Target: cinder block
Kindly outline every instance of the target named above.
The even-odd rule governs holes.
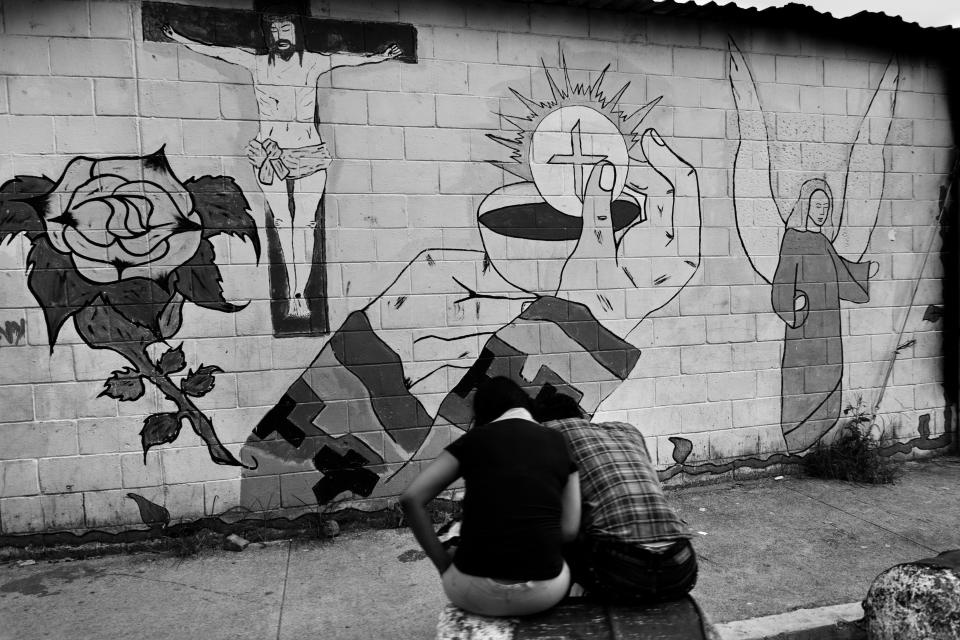
[[[163,487],[163,501],[166,508],[179,519],[186,521],[202,517],[205,513],[204,492],[204,483],[191,483],[189,484],[170,484]]]
[[[325,123],[338,124],[366,124],[368,120],[367,95],[366,91],[336,89],[338,90],[320,91],[317,100],[317,106],[321,121]]]
[[[731,313],[731,288],[724,286],[700,286],[683,288],[679,297],[680,301],[680,311],[683,316],[690,316],[726,314]]]
[[[777,82],[788,84],[795,84],[816,86],[824,84],[824,59],[820,57],[804,57],[776,56],[776,76]]]
[[[168,483],[181,482],[203,482],[209,480],[225,480],[239,477],[239,468],[216,464],[211,459],[206,447],[188,447],[186,448],[166,448],[159,450],[163,471],[164,481]]]
[[[340,158],[377,159],[400,159],[404,157],[404,130],[398,127],[368,126],[341,126],[335,128],[336,157]],[[418,131],[418,128],[410,131]]]
[[[32,387],[28,385],[1,385],[0,390],[0,406],[3,406],[3,421],[11,423],[34,420],[34,404]],[[0,452],[0,457],[5,457],[6,451],[11,442],[7,442]],[[3,428],[7,430],[17,427],[11,424],[5,424]]]
[[[0,77],[0,114],[5,114],[9,112],[9,106],[7,86],[7,77]]]
[[[732,346],[733,357],[732,364],[732,370],[736,371],[755,370],[761,370],[781,367],[782,341],[771,341],[769,342],[743,343]]]
[[[523,4],[509,4],[488,0],[479,0],[467,4],[466,24],[473,29],[509,32],[525,32],[530,31],[530,12],[529,5]]]
[[[247,121],[215,120],[184,120],[182,121],[183,137],[183,147],[186,154],[201,156],[241,155],[243,144],[256,135],[257,130],[254,123]]]
[[[647,321],[653,324],[654,344],[658,346],[691,345],[703,344],[706,339],[705,321],[703,317],[695,317],[665,318],[655,318]]]
[[[453,94],[468,94],[468,69],[467,64],[457,61],[442,61],[421,59],[417,65],[401,65],[401,91],[406,92],[413,92]]]
[[[142,524],[142,519],[136,502],[127,496],[128,490],[112,490],[108,491],[95,491],[83,493],[84,505],[84,523],[87,528],[124,525]],[[162,501],[161,492],[146,492],[145,498],[158,503]]]
[[[82,493],[75,493],[71,494],[47,495],[40,497],[44,520],[44,529],[48,531],[71,529],[81,529],[84,525],[84,502]]]
[[[496,130],[501,128],[499,115],[500,109],[500,101],[495,98],[490,98],[470,96],[457,96],[437,95],[436,100],[436,126],[452,128],[472,128],[490,130]],[[515,111],[515,106],[511,105],[509,112]]]
[[[731,348],[728,344],[717,345],[685,346],[681,348],[681,369],[684,374],[693,373],[706,373],[731,371]]]
[[[720,79],[725,77],[727,73],[726,66],[726,57],[718,54],[718,52],[706,49],[675,47],[673,51],[673,72],[680,77],[713,78]]]
[[[731,402],[733,422],[737,427],[755,426],[779,424],[781,412],[781,397],[768,397],[745,400],[736,400]]]
[[[131,117],[104,117],[66,116],[55,118],[57,151],[64,154],[81,154],[100,153],[122,155],[138,155],[136,119]]]
[[[27,496],[39,494],[38,471],[38,465],[36,460],[5,460],[0,462],[0,498]]]
[[[42,531],[44,526],[42,504],[40,496],[32,496],[30,497],[23,497],[0,499],[0,522],[3,533],[8,535],[32,533]]]
[[[437,162],[422,161],[408,162],[392,161],[371,161],[373,192],[397,194],[414,193],[429,194],[436,193],[440,187],[439,168]]]
[[[707,431],[715,431],[732,428],[733,424],[730,402],[722,401],[697,404],[687,404],[679,407],[681,422],[681,433],[693,433]]]
[[[367,91],[380,91],[397,92],[401,91],[401,63],[394,61],[387,61],[376,64],[372,64],[356,67],[338,67],[330,71],[327,77],[331,87],[338,89],[353,89]]]
[[[136,92],[134,80],[111,78],[96,78],[94,84],[95,114],[100,115],[125,115],[129,116],[136,115]]]
[[[436,111],[433,95],[429,94],[370,92],[368,96],[369,114],[369,124],[376,125],[421,127],[431,127],[436,125]]]
[[[50,60],[48,40],[43,38],[20,36],[11,36],[9,30],[0,41],[0,74],[7,75],[47,75],[50,71]]]
[[[755,316],[750,314],[742,315],[725,315],[707,316],[706,321],[706,341],[710,343],[728,343],[751,342],[757,339],[756,323]]]
[[[409,160],[432,160],[465,161],[471,160],[471,139],[472,131],[460,129],[436,129],[412,128],[404,131],[403,142],[404,155]]]
[[[87,383],[75,382],[56,384],[42,384],[35,386],[35,403],[37,420],[46,420],[74,419],[80,417],[100,417],[117,415],[117,401],[106,397],[97,397],[102,389],[102,383],[96,382]]]
[[[201,83],[169,82],[149,80],[140,80],[139,87],[141,115],[148,117],[193,118],[216,120],[220,114],[218,85],[213,83]]]
[[[78,420],[76,427],[79,444],[79,454],[95,454],[125,452],[139,452],[142,461],[141,443],[139,433],[142,426],[142,420],[131,419],[127,417],[107,418],[84,419]],[[47,456],[62,455],[68,455],[77,453],[77,448],[71,450],[50,452]]]
[[[52,356],[48,347],[42,346],[25,346],[4,346],[2,355],[4,359],[4,367],[0,371],[0,385],[23,383],[35,383],[69,381],[74,379],[74,365],[70,349],[66,348],[59,350]]]
[[[86,3],[66,0],[37,0],[32,2],[11,2],[5,6],[4,17],[5,33],[10,34],[20,34],[36,36],[87,36],[89,32],[89,23]]]
[[[682,375],[673,377],[662,377],[656,379],[656,405],[680,405],[703,402],[707,400],[707,375]]]
[[[79,38],[55,38],[50,40],[51,71],[55,75],[91,77],[105,77],[134,78],[133,46],[129,40],[115,40]]]
[[[865,308],[853,308],[849,310],[849,317],[848,330],[851,335],[862,335],[882,333],[893,330],[892,310],[888,308],[873,309]]]
[[[497,61],[497,34],[493,32],[471,29],[436,27],[433,31],[434,55],[438,60],[442,60],[491,63]]]
[[[451,3],[444,0],[399,0],[399,19],[403,22],[409,22],[420,25],[438,25],[446,27],[462,27],[468,24],[466,20],[466,5],[458,3]],[[471,28],[479,28],[478,26],[471,24]]]
[[[945,406],[946,402],[944,395],[943,385],[939,383],[933,383],[929,384],[919,384],[914,387],[915,409],[928,409],[939,408]]]
[[[11,76],[8,80],[10,110],[11,114],[39,114],[50,115],[93,114],[93,94],[90,80],[85,78],[45,77],[37,76]]]
[[[229,509],[241,503],[241,482],[238,478],[234,480],[204,482],[202,486],[204,495],[204,514],[210,516],[219,516]]]
[[[604,40],[627,43],[642,43],[646,41],[647,22],[645,16],[619,12],[597,10],[589,12],[587,17],[588,27],[588,34],[591,39]]]
[[[899,91],[897,97],[896,111],[898,117],[907,118],[931,118],[934,114],[934,94],[925,93]]]
[[[40,487],[44,493],[65,493],[120,488],[122,484],[121,477],[120,456],[109,454],[99,455],[48,458],[40,459],[39,468]]]
[[[687,47],[698,47],[700,43],[700,35],[697,23],[688,19],[669,16],[649,15],[647,19],[647,36],[649,41],[662,44]]]
[[[720,109],[708,109],[676,108],[674,112],[674,135],[681,137],[712,138],[722,138],[725,134],[725,111]]]
[[[734,420],[734,428],[730,430],[711,432],[708,436],[708,447],[710,460],[727,460],[757,455],[759,442],[757,429],[752,427],[738,428]]]
[[[89,4],[90,18],[90,36],[97,38],[129,39],[133,37],[133,20],[131,14],[134,6],[119,4],[111,0],[91,0]]]
[[[504,184],[506,177],[500,169],[486,162],[441,162],[439,166],[440,192],[444,194],[475,195],[484,195],[494,189],[498,188]]]
[[[776,138],[781,141],[817,142],[824,141],[824,120],[822,116],[817,115],[780,113],[776,117]]]
[[[336,166],[328,170],[328,177],[326,187],[327,193],[347,193],[354,194],[371,192],[371,163],[366,160],[336,160]]]
[[[14,423],[4,424],[2,428],[9,440],[0,451],[0,459],[25,459],[55,456],[75,455],[78,451],[77,444],[77,425],[72,422],[45,422],[41,423]],[[19,387],[3,386],[0,389],[0,400],[4,391]]]
[[[389,228],[394,229],[407,227],[406,199],[401,195],[355,195],[341,200],[339,207],[339,226],[345,228],[367,228],[378,229]]]
[[[673,74],[673,64],[674,64],[672,47],[659,44],[643,44],[621,43],[617,60],[617,68],[620,72],[645,75],[662,75],[669,76]],[[653,98],[653,94],[648,94]]]

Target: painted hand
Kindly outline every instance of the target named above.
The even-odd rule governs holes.
[[[175,42],[179,43],[183,43],[186,39],[186,38],[173,29],[171,25],[167,24],[163,26],[162,31],[163,35]]]
[[[647,129],[640,142],[644,159],[631,158],[630,167],[617,167],[603,160],[593,168],[586,186],[583,209],[583,228],[577,245],[564,267],[558,294],[589,305],[601,318],[639,320],[670,301],[690,279],[698,267],[700,258],[700,193],[696,171],[670,148],[654,129]],[[624,193],[641,203],[643,214],[615,233],[611,209],[616,172],[628,171]]]
[[[382,55],[385,60],[393,59],[399,57],[403,52],[399,46],[395,44],[391,44],[383,53]]]

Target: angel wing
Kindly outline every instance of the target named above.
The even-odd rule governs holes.
[[[729,44],[730,58],[728,73],[737,113],[740,140],[735,154],[733,182],[733,201],[738,234],[751,265],[764,280],[771,284],[778,264],[780,243],[784,229],[784,221],[772,191],[770,158],[765,120],[752,74],[742,53],[732,39]]]
[[[838,254],[849,260],[856,262],[861,260],[866,250],[876,223],[883,191],[886,168],[884,150],[894,113],[899,82],[899,67],[897,61],[891,61],[887,66],[858,129],[857,136],[851,146],[843,192],[841,196],[841,213],[837,223],[838,231],[833,243]]]

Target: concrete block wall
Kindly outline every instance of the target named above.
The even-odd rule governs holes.
[[[255,30],[228,46],[261,49],[252,71],[160,36],[151,15],[183,15],[158,3],[89,0],[25,2],[0,0],[0,184],[25,175],[58,181],[74,158],[146,157],[162,147],[178,193],[207,202],[184,184],[204,176],[232,178],[249,206],[249,220],[228,187],[234,223],[249,233],[206,235],[222,282],[221,308],[186,296],[180,324],[138,352],[143,394],[135,400],[104,392],[107,379],[133,362],[121,344],[78,328],[80,310],[65,320],[52,346],[45,310],[71,305],[66,292],[30,280],[31,228],[51,233],[54,215],[39,205],[0,226],[0,534],[127,527],[142,523],[132,492],[166,508],[176,521],[218,514],[232,507],[300,514],[337,495],[378,509],[469,424],[451,406],[470,389],[468,381],[503,368],[537,391],[546,379],[575,392],[594,418],[624,420],[641,428],[659,467],[678,480],[699,464],[733,472],[797,459],[817,441],[837,433],[847,406],[874,403],[905,315],[907,329],[877,418],[889,443],[940,442],[955,426],[943,382],[942,262],[939,235],[920,274],[953,156],[945,68],[933,56],[849,44],[800,31],[512,2],[388,0],[314,2],[302,24],[337,34],[386,23],[355,55],[381,54],[388,44],[412,32],[415,49],[391,60],[277,79]],[[774,307],[774,288],[793,284],[773,277],[790,224],[769,214],[789,215],[806,182],[820,178],[832,187],[832,216],[844,211],[842,234],[869,238],[864,252],[840,253],[851,265],[799,290],[845,290],[824,296],[814,343],[791,340],[786,316],[798,309]],[[331,159],[319,187],[316,172],[292,182],[300,210],[287,211],[287,191],[259,180],[245,148],[293,122],[303,132],[313,127],[314,100],[319,121],[302,148],[322,140]],[[574,119],[583,153],[616,158],[633,185],[610,196],[590,181],[591,165],[529,164],[538,145],[575,156]],[[232,459],[218,458],[154,379],[165,376],[179,389],[204,365],[217,367],[213,389],[188,398]],[[584,224],[580,202],[604,197],[626,208],[632,219],[593,255],[575,248]],[[251,20],[253,2],[229,0],[171,24],[182,36],[214,42],[208,19]],[[527,205],[563,229],[561,237],[539,241],[537,223],[508,218]],[[128,302],[149,289],[146,278],[92,280],[81,270],[84,286],[134,285]],[[160,376],[148,366],[182,345],[184,367]],[[176,436],[147,429],[145,420],[173,411]],[[511,163],[512,149],[489,136],[520,141],[514,175],[490,161]],[[799,256],[804,270],[832,260],[824,249]],[[798,229],[840,248],[841,241],[814,230],[801,214]],[[194,258],[148,264],[161,277]],[[833,388],[827,413],[815,414],[817,394]],[[577,318],[594,338],[576,336],[569,318]],[[559,130],[536,126],[558,111]],[[54,246],[67,269],[76,257]],[[326,64],[308,49],[306,64]],[[111,226],[92,217],[94,232]]]

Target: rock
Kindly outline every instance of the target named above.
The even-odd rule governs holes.
[[[324,536],[330,538],[338,536],[340,533],[340,527],[337,521],[331,519],[329,520],[324,520],[322,523],[322,532]]]
[[[447,604],[441,612],[439,617],[436,636],[436,640],[513,640],[515,631],[518,624],[518,618],[498,618],[475,615],[467,612],[451,604]]]
[[[960,640],[960,550],[945,552],[934,558],[898,565],[880,574],[871,585],[864,603],[865,620],[870,640]]]
[[[224,549],[232,551],[243,551],[251,542],[236,534],[229,534],[224,541]]]

